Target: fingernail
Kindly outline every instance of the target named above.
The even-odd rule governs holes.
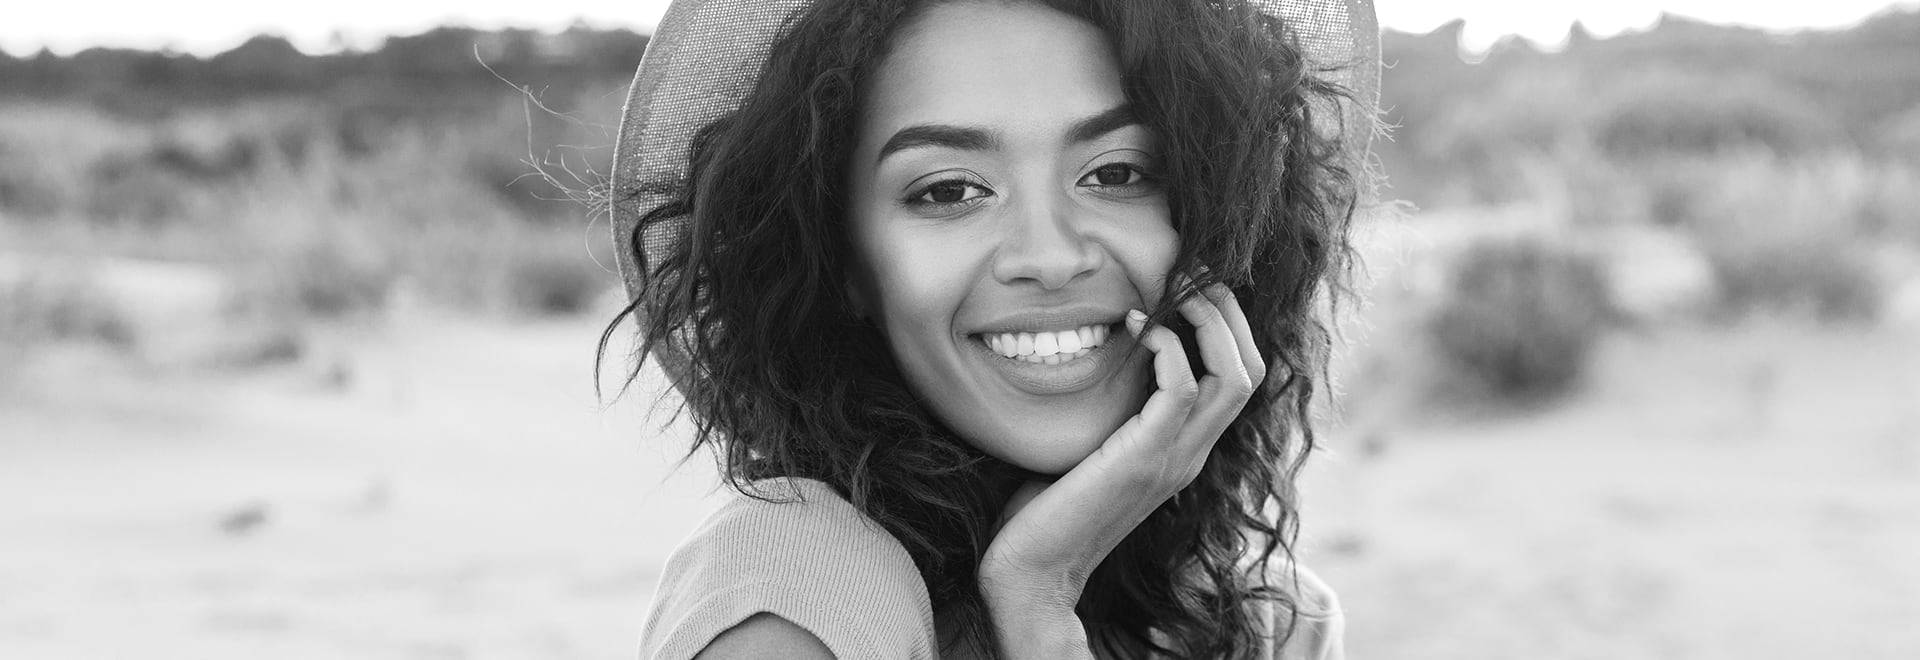
[[[1127,314],[1126,325],[1131,333],[1137,335],[1143,330],[1144,326],[1148,319],[1147,315],[1136,309],[1134,310],[1129,310]]]

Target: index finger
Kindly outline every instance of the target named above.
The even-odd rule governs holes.
[[[1233,336],[1240,355],[1240,359],[1245,368],[1253,387],[1257,391],[1264,381],[1267,371],[1267,365],[1258,348],[1248,318],[1234,293],[1224,284],[1217,283],[1204,288],[1201,293],[1217,308]]]

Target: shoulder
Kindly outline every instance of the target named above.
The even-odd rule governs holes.
[[[1342,617],[1343,613],[1338,595],[1319,575],[1303,565],[1293,563],[1292,567],[1280,567],[1276,572],[1276,584],[1286,585],[1287,590],[1294,594],[1301,617],[1324,619]],[[1294,582],[1289,585],[1284,581],[1290,579]]]
[[[1274,643],[1279,647],[1265,656],[1277,660],[1343,660],[1345,616],[1336,592],[1316,574],[1303,565],[1276,561],[1269,564],[1267,584],[1290,594],[1295,605],[1295,615],[1290,617],[1284,608],[1270,607]]]
[[[795,479],[755,482],[749,490],[755,497],[737,494],[674,551],[663,571],[643,637],[644,657],[676,660],[691,657],[719,637],[747,621],[755,626],[743,632],[762,631],[767,624],[748,621],[760,612],[777,615],[754,620],[792,623],[825,644],[839,658],[896,657],[931,657],[934,642],[931,609],[925,587],[908,553],[895,539],[821,482]]]
[[[754,481],[747,495],[736,494],[685,541],[669,560],[668,568],[716,573],[730,582],[764,581],[775,587],[818,587],[823,592],[896,600],[926,599],[924,583],[904,546],[824,483],[808,479]]]

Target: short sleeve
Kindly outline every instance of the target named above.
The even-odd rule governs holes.
[[[1283,608],[1272,607],[1271,614],[1276,645],[1284,635],[1285,643],[1267,655],[1275,660],[1344,660],[1344,612],[1334,591],[1314,573],[1303,566],[1295,565],[1295,577],[1290,578],[1283,567],[1278,567],[1270,574],[1271,584],[1291,589],[1296,578],[1298,586],[1294,593],[1299,615],[1292,621],[1291,635],[1287,636],[1289,619]]]
[[[936,645],[929,598],[920,576],[902,546],[820,482],[794,479],[790,486],[767,486],[762,482],[761,494],[794,501],[771,502],[740,496],[717,512],[670,556],[665,568],[641,638],[643,660],[686,660],[696,655],[721,633],[759,612],[773,613],[811,632],[842,660],[934,658]]]

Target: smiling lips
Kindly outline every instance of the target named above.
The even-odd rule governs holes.
[[[1110,332],[1109,326],[1104,324],[1092,324],[1069,330],[1042,332],[988,333],[981,336],[987,346],[1004,357],[1025,362],[1050,365],[1056,365],[1083,357],[1105,342]]]

